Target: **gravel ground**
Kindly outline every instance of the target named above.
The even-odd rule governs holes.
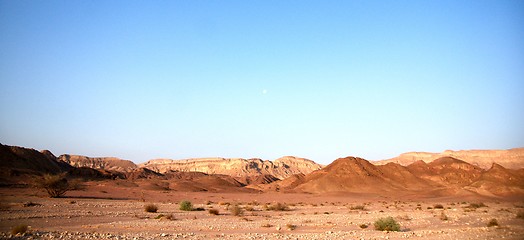
[[[486,206],[474,209],[468,207],[471,202],[440,202],[442,208],[435,209],[435,203],[424,201],[355,201],[342,198],[332,202],[312,203],[294,202],[288,201],[289,211],[268,211],[264,204],[252,202],[240,202],[240,206],[245,212],[240,216],[232,216],[226,201],[207,203],[208,195],[202,194],[201,198],[193,200],[195,207],[203,208],[203,211],[179,211],[177,202],[153,202],[160,209],[155,213],[144,212],[144,205],[148,203],[135,200],[123,200],[72,198],[51,199],[36,196],[10,197],[2,197],[0,213],[0,238],[5,239],[211,239],[217,238],[224,239],[458,239],[524,239],[524,220],[516,217],[518,212],[523,211],[522,203],[502,202],[484,202]],[[395,218],[401,224],[401,232],[376,231],[372,225],[377,219],[388,216]],[[29,225],[29,229],[25,234],[11,235],[11,228],[21,224]],[[500,226],[487,227],[488,222],[495,218]],[[212,215],[207,212],[211,208],[219,210],[219,215]],[[350,210],[357,207],[361,205],[364,209]],[[364,223],[368,228],[360,228]]]

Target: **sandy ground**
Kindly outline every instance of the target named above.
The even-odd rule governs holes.
[[[41,191],[24,188],[0,188],[0,238],[29,239],[229,239],[493,239],[524,239],[524,219],[516,217],[518,212],[524,211],[524,202],[462,199],[394,199],[370,195],[336,195],[326,196],[309,194],[255,193],[226,193],[158,191],[135,188],[120,188],[102,183],[89,185],[88,190],[68,192],[65,198],[50,199]],[[372,225],[378,218],[392,216],[401,224],[401,232],[376,231]],[[183,200],[190,200],[196,208],[203,208],[203,211],[180,211],[178,203]],[[30,225],[28,232],[23,235],[11,235],[11,228],[21,224]],[[287,203],[289,211],[268,211],[265,206],[277,203]],[[241,216],[234,216],[230,210],[234,204],[239,204],[244,211]],[[152,203],[158,206],[158,213],[149,213],[144,211],[144,205]],[[472,203],[478,203],[482,201],[487,207],[467,208]],[[488,222],[495,218],[499,226],[487,227]],[[210,215],[208,209],[217,209],[220,215]],[[168,216],[172,215],[172,219],[166,219],[160,215]],[[443,208],[434,208],[438,204],[442,204]],[[365,209],[350,210],[359,206]],[[23,206],[33,202],[33,206]],[[360,228],[364,223],[368,228]]]

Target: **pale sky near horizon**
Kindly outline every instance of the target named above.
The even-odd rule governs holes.
[[[95,157],[112,156],[131,160],[137,163],[156,158],[227,157],[274,159],[287,155],[300,156],[326,165],[338,157],[357,156],[372,160],[387,159],[409,151],[431,151],[474,149],[506,149],[524,146],[524,0],[470,1],[12,1],[0,0],[0,143],[49,150],[58,155],[66,153]]]

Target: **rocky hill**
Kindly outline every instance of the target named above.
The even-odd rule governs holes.
[[[97,158],[83,156],[79,155],[74,155],[64,154],[60,156],[59,155],[58,160],[69,164],[74,167],[85,167],[109,171],[128,172],[132,170],[137,168],[137,165],[131,161],[112,157],[95,157]]]
[[[420,160],[428,163],[434,160],[444,157],[450,157],[459,159],[484,169],[489,169],[495,163],[509,169],[517,169],[524,168],[524,148],[512,148],[514,149],[502,150],[466,150],[456,151],[448,150],[441,153],[419,152],[412,152],[404,153],[394,158],[372,162],[377,165],[383,165],[391,162],[406,166]]]
[[[474,195],[493,197],[524,197],[524,171],[507,169],[500,165],[494,163],[488,171],[461,160],[450,157],[443,157],[431,162],[418,161],[406,167],[395,163],[388,163],[384,165],[374,165],[365,159],[349,157],[336,160],[328,166],[313,172],[299,179],[294,179],[293,185],[283,189],[285,191],[295,191],[313,193],[332,193],[345,192],[383,194],[389,195],[402,194],[422,194],[427,196]],[[271,185],[280,184],[276,182]]]
[[[296,174],[306,174],[321,168],[322,166],[308,159],[286,156],[273,161],[257,159],[227,158],[206,158],[179,160],[161,159],[151,160],[145,163],[139,165],[139,167],[144,167],[160,173],[165,173],[170,171],[191,172],[202,172],[208,174],[218,174],[227,175],[238,178],[254,177],[259,176],[270,175],[279,179],[283,179]]]

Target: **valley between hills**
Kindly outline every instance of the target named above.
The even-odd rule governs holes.
[[[231,158],[209,158],[174,160],[170,159],[154,159],[141,164],[113,157],[92,157],[64,154],[57,156],[49,151],[14,146],[0,145],[0,233],[0,238],[27,239],[201,239],[213,238],[236,239],[498,239],[521,239],[524,234],[524,149],[447,151],[440,153],[412,152],[381,161],[370,161],[357,157],[342,157],[325,166],[300,157],[287,156],[274,160]],[[49,198],[44,189],[35,187],[45,174],[63,176],[64,180],[79,183],[79,187],[70,189],[60,198]],[[375,231],[377,219],[391,217],[400,225],[399,231]],[[14,234],[13,229],[21,224],[29,227],[24,233]],[[191,211],[181,210],[185,200],[191,204]],[[158,210],[147,211],[148,205],[154,205]]]

